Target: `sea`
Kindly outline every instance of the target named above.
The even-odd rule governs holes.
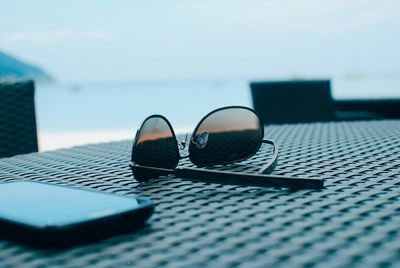
[[[233,105],[240,105],[252,107],[251,93],[248,80],[233,79],[227,80],[208,80],[156,81],[126,82],[107,82],[75,84],[63,84],[37,85],[35,99],[39,146],[41,151],[45,151],[87,144],[123,140],[132,140],[138,127],[147,116],[154,114],[161,114],[168,118],[177,133],[190,132],[204,115],[216,108]],[[400,98],[400,77],[366,78],[349,77],[332,79],[332,94],[335,99],[355,99]]]

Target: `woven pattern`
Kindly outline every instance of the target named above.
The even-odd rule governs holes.
[[[38,151],[34,102],[34,85],[32,81],[21,82],[0,82],[0,158],[21,154],[34,152]]]
[[[325,179],[326,189],[292,191],[281,189],[233,186],[192,182],[171,176],[157,179],[140,185],[133,180],[128,164],[130,157],[131,141],[85,146],[51,152],[12,157],[0,160],[0,181],[26,179],[95,189],[123,195],[138,194],[152,198],[156,205],[155,213],[145,227],[134,233],[108,239],[99,243],[86,245],[56,252],[31,249],[6,241],[0,241],[0,263],[2,267],[85,266],[106,267],[189,267],[197,266],[230,267],[299,267],[375,267],[400,266],[400,121],[376,121],[372,122],[329,123],[271,126],[266,128],[266,138],[276,139],[280,146],[280,161],[275,173],[296,176],[313,176]],[[249,170],[265,162],[266,151],[262,151],[246,163],[235,167]]]

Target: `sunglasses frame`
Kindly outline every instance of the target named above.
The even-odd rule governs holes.
[[[179,167],[180,160],[188,157],[193,164],[189,153],[183,156],[180,154],[181,150],[176,135],[172,126],[167,118],[158,114],[154,114],[145,119],[137,131],[132,149],[130,168],[131,168],[133,175],[139,172],[143,174],[149,173],[158,175],[154,177],[172,174],[183,179],[189,178],[194,181],[223,184],[268,187],[303,188],[309,188],[318,189],[323,187],[323,182],[321,179],[307,178],[299,178],[275,175],[265,175],[271,173],[276,168],[278,157],[278,146],[273,140],[261,138],[260,144],[255,152],[248,156],[241,159],[222,163],[222,165],[243,161],[252,157],[259,151],[263,143],[273,145],[273,151],[271,159],[264,165],[260,169],[256,174],[252,174],[241,172],[235,172],[214,170],[201,168],[185,167]],[[151,118],[161,118],[166,122],[171,131],[178,157],[173,169],[162,168],[138,165],[133,160],[133,153],[134,149],[137,144],[139,135],[145,122]],[[260,128],[262,132],[262,137],[264,137],[264,128],[258,114],[253,110],[247,107],[241,106],[227,106],[212,111],[205,115],[196,126],[192,134],[189,142],[189,147],[192,142],[192,138],[201,124],[211,115],[219,111],[235,108],[244,109],[251,111],[256,115],[260,123]],[[148,179],[134,178],[140,182],[148,181]],[[188,145],[185,143],[185,150]]]

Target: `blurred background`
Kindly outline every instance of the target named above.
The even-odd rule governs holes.
[[[0,11],[0,78],[33,78],[36,84],[35,100],[39,145],[41,151],[89,143],[133,138],[136,130],[146,116],[156,113],[165,115],[178,132],[190,131],[204,115],[214,108],[229,105],[252,105],[249,82],[301,79],[330,79],[333,99],[339,100],[400,98],[400,38],[398,34],[400,1],[250,1],[177,1],[130,1],[126,0],[110,1],[60,1],[40,0],[34,1],[2,0]]]

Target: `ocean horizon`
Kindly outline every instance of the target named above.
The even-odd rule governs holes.
[[[201,118],[212,110],[223,106],[238,105],[252,107],[251,93],[248,80],[233,79],[229,80],[199,80],[112,82],[106,82],[74,84],[38,84],[36,91],[36,112],[40,150],[50,150],[88,143],[93,143],[133,138],[135,132],[145,118],[152,114],[162,114],[168,118],[177,133],[187,132],[194,128]],[[400,98],[400,77],[377,78],[360,79],[354,78],[332,79],[332,96],[336,99],[355,99]]]

